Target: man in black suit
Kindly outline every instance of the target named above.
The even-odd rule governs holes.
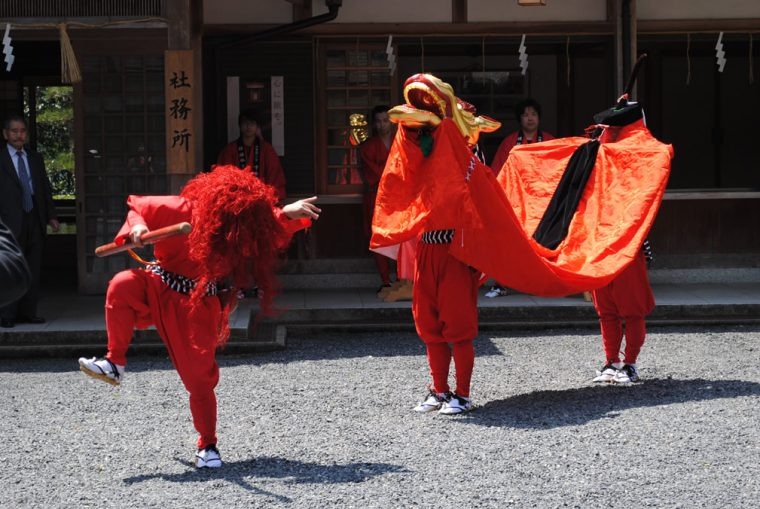
[[[17,323],[44,323],[44,318],[37,316],[37,304],[40,282],[40,275],[43,245],[48,223],[55,232],[60,228],[53,203],[51,187],[41,155],[24,148],[27,138],[27,125],[23,116],[11,115],[3,122],[3,135],[7,143],[4,147],[0,146],[0,218],[8,227],[14,235],[25,256],[32,278],[29,291],[20,299],[7,305],[0,307],[0,326],[7,328],[12,327]]]

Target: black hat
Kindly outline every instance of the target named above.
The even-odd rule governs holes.
[[[613,107],[594,115],[593,118],[596,124],[615,126],[623,126],[631,124],[644,117],[643,110],[639,102],[628,102],[623,100]]]

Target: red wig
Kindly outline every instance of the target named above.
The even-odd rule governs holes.
[[[263,315],[272,315],[272,304],[277,288],[274,272],[281,252],[288,244],[290,237],[278,218],[277,199],[275,188],[265,184],[250,172],[241,170],[235,166],[216,166],[212,172],[198,175],[185,186],[180,195],[192,203],[193,229],[189,235],[190,257],[200,266],[201,274],[191,298],[192,305],[198,304],[205,294],[206,283],[219,282],[231,287],[233,298],[237,290],[257,286],[262,296],[260,303]],[[220,343],[224,343],[229,335],[228,318],[232,308],[228,302],[224,309]]]

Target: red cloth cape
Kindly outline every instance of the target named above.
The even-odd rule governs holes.
[[[428,157],[422,155],[415,131],[402,128],[398,130],[378,191],[370,248],[382,251],[428,230],[455,229],[455,236],[449,250],[453,256],[513,289],[540,296],[562,296],[605,286],[635,258],[656,216],[669,176],[672,147],[655,140],[641,122],[621,128],[616,140],[601,144],[594,168],[566,238],[555,250],[548,250],[534,241],[532,235],[546,208],[574,150],[589,139],[581,137],[563,138],[514,148],[497,181],[489,168],[476,160],[453,122],[446,118],[433,133],[433,149]]]

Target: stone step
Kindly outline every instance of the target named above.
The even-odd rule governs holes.
[[[702,268],[682,269],[650,269],[649,272],[650,281],[654,284],[681,284],[704,283],[756,283],[760,282],[760,268],[756,267],[706,267]]]
[[[340,330],[355,331],[414,331],[410,301],[384,302],[378,299],[373,286],[340,288],[333,285],[322,288],[285,291],[278,297],[276,307],[282,311],[273,318],[257,321],[258,303],[255,299],[241,300],[230,321],[231,337],[223,353],[235,353],[283,348],[286,344],[287,335],[315,333]],[[22,324],[14,328],[0,330],[0,357],[39,356],[65,356],[102,355],[106,344],[106,336],[102,296],[84,296],[64,293],[45,295],[41,301],[42,312],[49,322],[40,325]],[[760,284],[752,281],[755,273],[735,273],[743,278],[741,282],[729,284],[698,283],[694,284],[662,284],[654,287],[658,305],[647,319],[647,325],[760,325]],[[577,296],[562,298],[540,298],[518,294],[492,299],[484,298],[482,290],[479,305],[480,330],[486,333],[491,330],[523,330],[557,328],[598,328],[598,322],[592,304]],[[158,355],[166,355],[166,351],[155,330],[137,331],[130,352],[154,352]]]
[[[289,261],[278,272],[278,279],[284,289],[357,288],[375,288],[379,286],[380,279],[372,258],[360,258],[358,259],[329,259]],[[658,268],[649,269],[649,278],[653,284],[760,282],[760,268],[752,267],[713,267],[682,269]]]

